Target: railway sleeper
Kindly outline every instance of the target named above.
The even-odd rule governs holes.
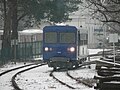
[[[104,70],[100,71],[101,70],[97,71],[98,75],[103,76],[112,76],[116,74],[120,74],[120,70],[119,72],[113,71],[106,71]]]
[[[100,83],[105,82],[116,81],[120,82],[120,77],[116,76],[110,77],[102,77],[94,76],[94,79],[98,79]]]
[[[114,63],[109,61],[106,61],[106,59],[101,59],[97,61],[96,62],[96,70],[100,70],[104,67],[112,69],[111,68],[120,68],[120,63],[116,63],[118,62]],[[119,70],[120,70],[120,69],[119,69]]]
[[[100,68],[100,70],[104,70],[111,71],[120,71],[120,68]]]
[[[120,74],[120,69],[118,68],[101,68],[97,71],[98,75],[103,76],[111,76],[116,74]]]
[[[102,83],[97,83],[97,86],[93,88],[96,88],[94,89],[105,90],[120,90],[120,83],[112,82],[106,82]]]

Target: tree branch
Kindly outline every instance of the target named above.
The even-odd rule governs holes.
[[[120,22],[115,20],[108,20],[104,21],[104,20],[101,22],[112,22],[120,24]]]
[[[18,22],[24,17],[28,14],[26,13],[25,13],[20,16],[19,17],[17,20]]]
[[[110,1],[116,4],[120,4],[120,1],[118,0],[115,1],[113,0]]]

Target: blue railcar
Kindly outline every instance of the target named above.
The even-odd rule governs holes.
[[[57,67],[64,68],[72,68],[74,66],[78,66],[82,61],[80,60],[84,60],[86,58],[86,54],[87,54],[85,50],[87,49],[87,44],[86,46],[85,42],[87,39],[84,40],[84,44],[83,46],[80,39],[81,34],[80,36],[80,30],[79,30],[74,26],[46,26],[45,28],[44,26],[43,33],[43,60],[48,63],[49,68],[50,67],[57,68]],[[82,45],[83,49],[82,47],[82,50],[84,51],[80,51]],[[81,52],[85,54],[80,54]],[[86,35],[88,34],[84,34],[82,35]]]

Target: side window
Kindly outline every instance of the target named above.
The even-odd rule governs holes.
[[[80,35],[80,45],[86,45],[88,42],[88,38],[87,34],[83,33],[81,34]]]

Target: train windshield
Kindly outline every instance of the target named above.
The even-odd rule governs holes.
[[[57,32],[46,32],[45,35],[45,43],[57,43]]]
[[[60,35],[60,43],[75,43],[75,33],[69,32],[61,32]]]

